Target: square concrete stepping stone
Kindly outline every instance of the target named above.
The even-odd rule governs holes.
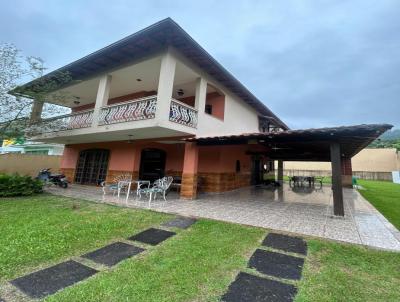
[[[175,219],[167,222],[161,225],[168,227],[175,227],[183,229],[186,229],[196,222],[197,220],[193,218],[185,217],[179,217]]]
[[[159,229],[151,228],[144,231],[133,236],[127,239],[137,241],[152,245],[156,245],[167,239],[172,236],[176,235],[176,233],[174,232]]]
[[[294,237],[286,235],[273,233],[269,233],[262,243],[263,246],[271,247],[272,248],[282,250],[286,252],[291,252],[300,254],[305,255],[307,254],[307,244],[302,238]]]
[[[303,258],[296,257],[279,253],[257,249],[251,257],[248,264],[248,267],[256,269],[258,272],[275,277],[282,278],[297,280],[301,278],[302,269],[304,262]]]
[[[38,271],[16,279],[12,280],[11,283],[32,298],[41,298],[54,293],[77,282],[81,281],[97,273],[97,270],[93,269],[74,261],[70,260],[51,267]]]
[[[109,266],[113,266],[123,260],[131,257],[140,253],[144,251],[145,249],[128,244],[121,242],[116,242],[99,249],[81,256],[81,257],[89,259],[95,262]]]
[[[277,281],[266,279],[256,276],[241,272],[231,284],[226,294],[222,297],[222,301],[229,302],[275,302],[288,302],[293,300],[297,292],[297,288],[295,286]]]

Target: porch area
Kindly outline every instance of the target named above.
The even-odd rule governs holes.
[[[169,192],[166,202],[159,198],[149,205],[146,198],[138,200],[133,193],[126,202],[124,194],[120,198],[110,195],[103,196],[101,188],[92,186],[72,185],[69,189],[49,188],[49,193],[90,200],[96,202],[114,204],[120,206],[146,208],[156,211],[200,218],[206,218],[266,228],[283,232],[287,232],[336,240],[351,243],[360,244],[375,248],[400,251],[400,232],[382,215],[354,189],[344,188],[343,192],[345,213],[343,217],[333,215],[333,199],[331,186],[324,186],[320,189],[292,188],[285,182],[282,187],[273,189],[266,186],[251,186],[219,194],[200,193],[196,200],[181,199],[177,193]]]

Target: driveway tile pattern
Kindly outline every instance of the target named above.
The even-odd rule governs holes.
[[[345,217],[337,218],[333,216],[332,193],[330,186],[325,186],[317,190],[310,190],[306,188],[298,188],[292,189],[286,183],[282,188],[273,189],[260,186],[244,188],[221,194],[200,194],[198,200],[183,200],[174,192],[169,192],[167,202],[156,200],[151,205],[152,210],[186,216],[208,218],[229,222],[238,223],[282,231],[331,239],[352,243],[362,244],[377,248],[395,250],[400,251],[400,232],[354,189],[344,188],[344,195]],[[103,196],[100,188],[76,185],[72,185],[67,190],[58,188],[51,188],[50,192],[61,195],[120,205],[122,206],[148,208],[148,202],[138,202],[133,194],[126,203],[124,195],[121,199],[111,196]]]
[[[128,244],[121,242],[116,242],[111,244],[89,253],[83,255],[80,257],[86,258],[98,263],[103,264],[107,266],[112,266],[118,263],[123,260],[131,257],[140,253],[144,251],[145,249]]]
[[[265,302],[269,301],[278,302],[288,302],[293,300],[297,292],[297,288],[293,285],[287,284],[281,282],[263,278],[242,272],[237,276],[235,281],[230,285],[226,294],[222,297],[222,301],[231,302]]]
[[[51,267],[38,271],[16,279],[12,280],[11,283],[23,292],[32,298],[41,298],[54,293],[77,282],[81,281],[97,273],[98,271],[74,261],[70,260]]]

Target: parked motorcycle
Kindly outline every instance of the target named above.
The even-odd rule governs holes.
[[[36,178],[37,179],[44,181],[47,184],[52,184],[60,186],[58,187],[66,188],[68,187],[68,183],[66,178],[64,174],[51,174],[50,170],[52,169],[48,168],[47,169],[43,169],[41,170]]]

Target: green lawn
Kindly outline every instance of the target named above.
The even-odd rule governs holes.
[[[202,219],[187,230],[177,230],[177,235],[135,257],[122,262],[108,271],[103,271],[84,281],[47,298],[47,301],[218,301],[238,272],[246,269],[247,260],[267,233],[264,229]],[[150,226],[156,226],[165,221],[171,219],[171,216],[144,210],[126,209],[47,195],[30,198],[0,199],[0,232],[0,265],[2,282],[21,275],[25,272],[76,256],[119,238],[124,238]],[[362,247],[312,239],[308,239],[309,254],[306,260],[302,281],[298,282],[299,292],[296,301],[400,301],[400,254],[366,249]]]
[[[398,229],[400,229],[400,184],[396,184],[391,182],[383,181],[378,181],[358,180],[358,183],[365,189],[360,189],[359,191],[365,199],[366,198],[377,209]]]
[[[117,207],[43,194],[28,198],[0,198],[0,281],[13,278],[40,265],[46,265],[67,257],[102,246],[111,240],[121,237],[126,237],[155,224],[168,220],[170,216],[142,210],[125,209]]]

